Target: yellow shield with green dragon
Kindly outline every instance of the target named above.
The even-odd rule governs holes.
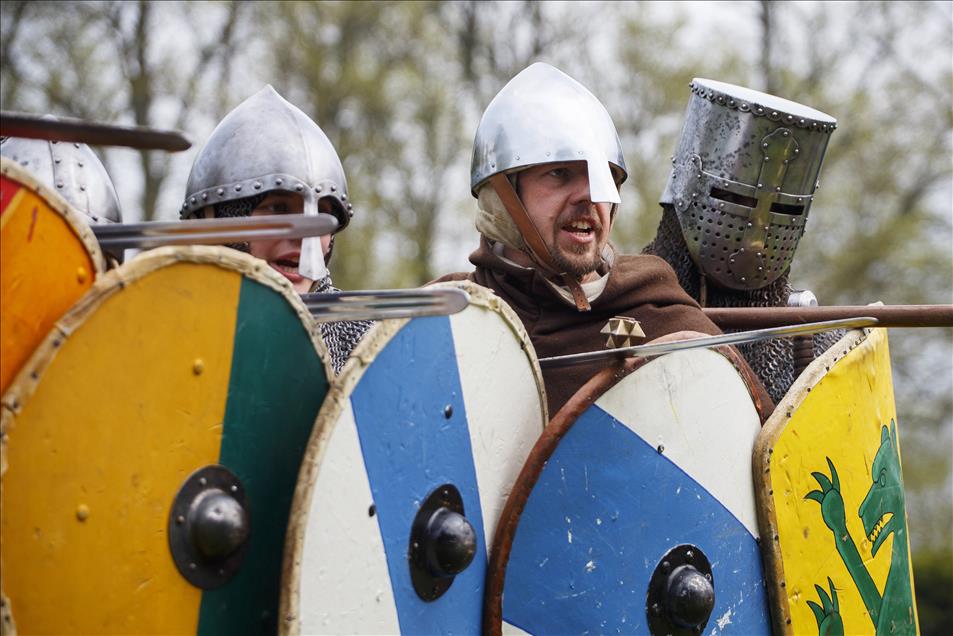
[[[756,444],[753,463],[758,499],[763,554],[776,632],[788,634],[918,634],[896,414],[886,329],[851,331],[805,370],[768,420]]]

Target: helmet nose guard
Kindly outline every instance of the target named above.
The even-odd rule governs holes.
[[[627,174],[620,140],[610,116],[599,100],[581,84],[561,71],[545,63],[535,63],[522,71],[507,83],[486,108],[476,133],[471,165],[471,191],[475,197],[478,189],[494,175],[539,164],[582,160],[587,162],[591,200],[596,202],[620,203],[619,194],[610,164],[621,173],[623,182]]]
[[[673,206],[692,259],[704,275],[726,288],[755,290],[771,283],[789,268],[798,243],[805,230],[807,217],[818,183],[817,178],[831,133],[837,127],[835,118],[792,101],[731,84],[696,78],[693,82],[682,134],[672,160],[673,168],[659,203]]]
[[[7,137],[0,140],[0,154],[20,164],[40,181],[59,194],[94,224],[117,223],[122,221],[121,207],[114,185],[101,161],[87,144]],[[44,118],[55,119],[51,114]]]

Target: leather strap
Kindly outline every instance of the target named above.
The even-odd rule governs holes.
[[[518,228],[530,251],[530,257],[541,266],[547,274],[557,276],[562,280],[572,295],[578,311],[590,311],[591,307],[579,281],[573,276],[565,272],[560,272],[550,257],[549,252],[537,228],[530,218],[523,204],[506,175],[502,173],[496,173],[490,177],[489,181]]]

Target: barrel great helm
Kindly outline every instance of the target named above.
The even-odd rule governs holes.
[[[216,127],[194,161],[187,184],[187,192],[181,210],[182,219],[197,216],[205,207],[272,191],[282,191],[302,195],[304,202],[304,215],[318,215],[318,201],[326,198],[330,200],[339,224],[337,231],[343,230],[353,215],[352,204],[348,201],[347,186],[343,167],[335,149],[323,130],[302,111],[279,95],[269,84],[231,111]],[[309,237],[302,240],[300,267],[302,275],[313,280],[320,280],[326,273],[319,237]]]
[[[612,120],[602,103],[580,83],[554,67],[544,63],[534,63],[512,78],[487,106],[476,132],[471,165],[471,191],[473,195],[495,174],[511,172],[539,164],[583,160],[587,161],[591,201],[618,204],[621,200],[611,168],[618,171],[624,182],[626,171],[621,144]]]
[[[79,143],[7,137],[0,140],[0,154],[20,164],[38,180],[62,196],[70,204],[95,224],[119,223],[122,219],[120,203],[114,186],[103,164],[89,146]]]
[[[772,283],[789,268],[805,225],[818,183],[818,176],[830,135],[836,127],[835,118],[798,103],[731,84],[697,78],[693,80],[682,134],[672,161],[673,169],[659,203],[673,206],[691,257],[704,275],[720,285],[734,289],[757,289]]]

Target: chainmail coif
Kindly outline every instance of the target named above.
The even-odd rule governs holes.
[[[320,332],[329,353],[332,367],[335,375],[339,375],[351,353],[366,332],[374,325],[374,321],[360,320],[356,321],[340,321],[320,323]],[[341,291],[332,285],[331,277],[329,275],[312,285],[311,293],[329,293]]]
[[[773,400],[778,403],[789,390],[795,379],[793,343],[791,338],[778,338],[765,341],[737,345],[738,349],[761,380]],[[668,262],[674,270],[681,285],[696,301],[700,301],[701,285],[701,275],[690,255],[674,210],[671,206],[663,205],[663,213],[655,239],[643,249],[643,253],[659,256]],[[788,281],[790,269],[768,286],[755,290],[735,290],[722,287],[707,281],[705,307],[785,307],[793,289]],[[815,358],[828,349],[845,334],[842,330],[814,334],[813,349]]]

